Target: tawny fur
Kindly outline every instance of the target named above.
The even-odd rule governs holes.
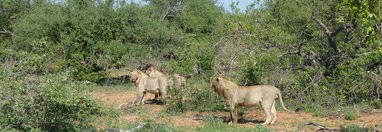
[[[135,87],[136,87],[138,92],[136,100],[133,102],[137,105],[140,104],[144,104],[144,99],[146,92],[151,93],[156,95],[155,98],[156,98],[159,96],[164,96],[166,95],[167,83],[157,77],[150,77],[146,75],[146,74],[139,70],[135,70],[130,73],[130,78],[133,83],[134,81]]]
[[[243,106],[249,107],[255,105],[259,103],[262,105],[264,110],[267,115],[267,119],[262,125],[274,124],[277,119],[275,105],[275,98],[279,98],[282,106],[285,110],[290,111],[284,106],[280,90],[273,86],[267,85],[245,86],[239,86],[232,82],[223,78],[219,77],[212,81],[211,86],[214,91],[223,96],[228,103],[230,107],[230,113],[231,123],[237,123],[238,119],[237,114],[237,108]]]
[[[171,76],[167,76],[162,72],[153,66],[150,66],[147,70],[147,72],[148,76],[153,77],[160,77],[163,82],[168,84],[168,86],[174,87],[172,86],[179,87],[184,87],[186,85],[186,81],[184,77],[177,74],[175,74]]]

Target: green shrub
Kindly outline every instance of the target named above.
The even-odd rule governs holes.
[[[154,120],[146,120],[143,129],[139,130],[140,131],[146,132],[159,131],[168,131],[172,130],[171,128],[166,125],[162,123],[155,122]]]
[[[354,124],[346,127],[341,126],[340,131],[341,132],[366,132],[370,131],[366,128],[362,128],[357,125]]]
[[[142,119],[141,119],[139,124],[138,124],[134,126],[138,126],[139,125],[143,127],[139,129],[138,130],[137,127],[130,128],[132,129],[137,129],[137,130],[134,131],[137,131],[149,132],[156,131],[173,131],[175,130],[168,125],[170,120],[169,116],[164,114],[161,114],[157,117],[153,117],[152,115],[144,114]],[[157,121],[160,120],[159,122]]]
[[[217,118],[212,115],[208,115],[206,118],[205,122],[207,122],[202,127],[198,128],[198,131],[205,131],[203,132],[212,131],[228,131],[229,127],[230,128],[228,124],[224,122],[223,123],[223,119]]]
[[[187,91],[183,88],[177,87],[172,88],[168,89],[168,95],[166,99],[167,110],[166,111],[170,113],[184,112],[187,108],[185,100],[188,95],[184,92]]]
[[[312,116],[317,116],[321,117],[325,115],[325,111],[323,107],[319,105],[312,105],[304,104],[302,105],[303,109],[305,109],[307,111],[312,113],[314,115]]]
[[[1,85],[0,106],[0,129],[32,130],[37,129],[53,131],[70,131],[86,129],[87,130],[94,130],[94,127],[91,122],[96,117],[107,113],[106,109],[105,109],[95,102],[91,97],[86,94],[89,90],[90,85],[86,82],[75,82],[69,79],[67,73],[63,73],[57,74],[43,76],[41,79],[29,80],[8,78],[6,79],[7,83],[1,83],[6,85]]]
[[[261,125],[257,125],[255,129],[250,131],[261,132],[272,132],[273,130],[268,128]]]
[[[140,105],[136,106],[127,106],[127,104],[122,107],[122,112],[125,113],[130,113],[134,114],[147,113],[148,110]]]
[[[189,86],[182,88],[175,88],[169,89],[169,96],[166,104],[168,105],[167,110],[167,111],[172,112],[182,112],[186,110],[205,111],[211,111],[224,110],[224,107],[226,104],[221,96],[213,92],[209,85],[206,81],[202,80],[188,80],[187,85]]]
[[[263,72],[259,71],[259,68],[254,65],[252,61],[248,61],[244,64],[243,69],[243,73],[242,71],[243,76],[241,80],[242,84],[249,85],[257,85],[261,84],[261,79],[262,75],[261,73]]]
[[[354,120],[360,117],[361,116],[359,112],[358,111],[350,110],[352,111],[347,111],[344,116],[345,119],[348,120]]]
[[[230,125],[227,123],[223,121],[223,119],[215,117],[212,115],[208,115],[206,118],[205,123],[206,121],[205,125],[201,126],[202,127],[197,128],[197,131],[206,132],[222,132],[220,131],[227,132],[235,131],[240,132],[251,132],[255,131],[256,132],[271,132],[272,130],[263,126],[259,125],[253,125],[257,127],[253,128],[245,128],[239,127],[234,124]]]
[[[373,101],[372,100],[371,105],[375,107],[373,108],[380,109],[382,108],[382,101],[378,99]]]

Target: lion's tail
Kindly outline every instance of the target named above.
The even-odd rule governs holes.
[[[289,112],[294,112],[289,110],[285,107],[285,106],[282,99],[281,93],[278,89],[278,94],[281,105],[282,105],[283,109]]]

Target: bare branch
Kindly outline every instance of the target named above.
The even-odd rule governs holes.
[[[298,46],[298,50],[294,52],[291,52],[289,51],[283,54],[278,56],[277,58],[281,57],[285,55],[290,55],[288,54],[292,55],[297,54],[295,55],[301,56],[302,55],[301,52],[302,47],[306,44],[310,42],[321,40],[323,38],[317,38],[319,39],[306,40],[302,42],[301,41],[298,45],[297,43]]]
[[[11,16],[10,16],[8,20],[9,21],[16,19],[18,16],[18,14],[16,14]]]
[[[170,5],[168,5],[166,10],[164,14],[163,15],[162,20],[163,20],[167,17],[170,12],[170,8],[171,9]]]
[[[246,36],[249,37],[256,37],[257,39],[258,36],[254,34],[250,33],[236,33],[234,34],[221,37],[219,41],[217,41],[214,45],[213,43],[213,47],[217,47],[221,42],[227,38],[229,38],[234,37],[234,38]]]
[[[318,19],[317,19],[315,14],[317,13],[313,12],[312,13],[312,19],[324,30],[327,37],[329,43],[328,43],[331,48],[337,53],[341,52],[340,51],[340,50],[337,45],[335,40],[335,36],[341,31],[344,29],[349,28],[347,27],[352,26],[347,24],[346,24],[340,27],[335,30],[333,31],[335,32],[330,31],[328,27],[322,22]]]
[[[345,24],[339,27],[333,32],[329,35],[333,37],[335,36],[341,31],[345,29],[351,28],[353,25],[351,24]]]
[[[8,30],[7,31],[4,27],[3,31],[0,31],[0,34],[8,35],[12,37],[15,35],[14,33]]]
[[[312,13],[312,19],[317,23],[318,23],[321,28],[324,29],[325,32],[327,36],[329,36],[333,33],[327,28],[327,26],[318,19],[316,18],[315,13]]]
[[[318,124],[313,123],[311,122],[307,122],[309,123],[305,123],[304,126],[314,126],[320,128],[320,129],[316,131],[327,131],[331,132],[340,131],[337,129],[332,129],[328,128],[325,126]]]
[[[236,58],[237,58],[237,53],[233,53],[235,54],[231,57],[231,60],[229,66],[229,70],[230,72],[233,68],[234,63]]]

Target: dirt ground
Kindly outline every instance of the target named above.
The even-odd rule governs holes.
[[[328,128],[334,129],[338,129],[342,126],[347,126],[355,124],[361,127],[370,128],[374,128],[382,132],[382,111],[377,111],[369,113],[363,113],[360,118],[350,121],[342,118],[328,117],[314,117],[311,113],[301,112],[296,113],[292,113],[281,111],[276,114],[278,114],[278,119],[276,123],[267,127],[272,129],[276,131],[315,131],[319,129],[319,127],[313,126],[304,126],[304,124],[310,122],[322,125]],[[136,96],[135,92],[131,90],[127,91],[121,90],[102,90],[96,90],[91,93],[93,97],[98,99],[106,104],[111,106],[117,109],[121,104],[130,105]],[[195,128],[203,125],[204,124],[203,120],[196,118],[199,116],[207,115],[209,113],[201,113],[193,111],[189,111],[177,116],[170,117],[175,127],[176,126],[183,126],[191,128]],[[266,117],[264,112],[260,109],[252,109],[247,111],[239,121],[236,127],[251,128],[256,127],[256,125],[260,124],[265,121]],[[154,115],[160,111],[164,110],[163,105],[151,104],[146,104],[142,107],[147,110],[150,115]],[[128,122],[134,122],[140,119],[139,115],[133,114],[123,114],[120,118],[120,120]],[[230,113],[226,112],[214,112],[213,115],[219,118],[227,119]],[[154,96],[149,93],[145,100],[154,98]]]

